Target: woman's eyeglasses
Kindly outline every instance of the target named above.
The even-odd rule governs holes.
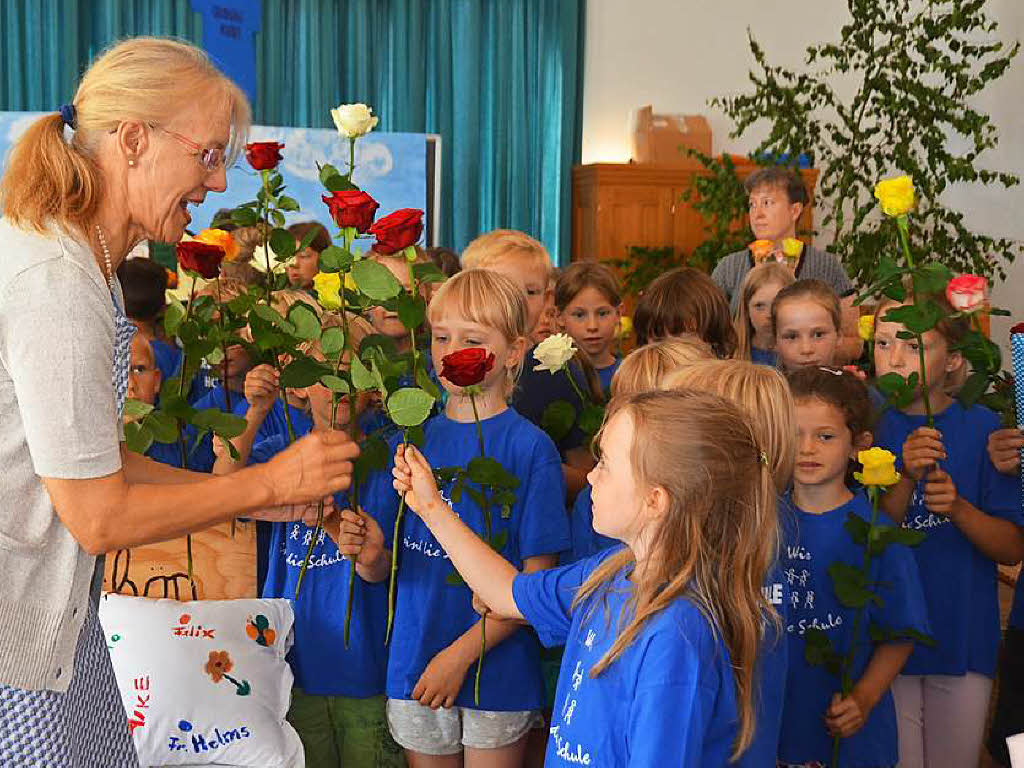
[[[183,145],[190,149],[200,165],[208,172],[212,172],[225,162],[225,152],[223,148],[217,147],[211,148],[202,146],[182,135],[161,126],[154,126],[177,140]]]

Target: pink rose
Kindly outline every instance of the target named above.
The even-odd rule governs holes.
[[[988,299],[988,283],[985,277],[972,274],[964,274],[950,280],[946,288],[946,297],[953,309],[962,312],[973,312],[984,307]]]

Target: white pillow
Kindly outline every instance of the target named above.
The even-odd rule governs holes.
[[[224,765],[257,768],[302,768],[304,760],[301,742],[286,718],[294,675],[284,658],[292,642],[293,610],[286,599],[246,599],[184,602],[107,594],[101,599],[99,615],[142,766]]]

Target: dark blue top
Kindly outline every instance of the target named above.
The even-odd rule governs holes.
[[[947,517],[931,513],[923,504],[923,484],[917,485],[902,525],[926,533],[927,538],[913,550],[924,588],[935,647],[917,645],[903,672],[907,674],[963,675],[970,670],[990,677],[995,675],[1000,634],[996,563],[981,553]],[[935,428],[941,432],[948,459],[940,464],[951,476],[959,496],[985,513],[1022,525],[1019,481],[997,471],[987,455],[988,434],[1000,427],[997,415],[979,404],[966,409],[957,401],[935,416]],[[908,415],[891,407],[884,413],[876,430],[876,444],[895,453],[901,466],[903,443],[912,431],[925,424],[925,416]]]
[[[827,762],[831,759],[833,739],[822,722],[834,693],[840,690],[840,680],[823,667],[810,665],[804,658],[806,630],[816,628],[826,632],[838,654],[846,654],[852,645],[856,610],[842,606],[835,594],[828,568],[839,562],[862,569],[865,549],[854,541],[845,526],[850,513],[870,523],[872,508],[864,492],[857,492],[849,502],[822,514],[805,513],[791,504],[797,520],[797,538],[786,545],[782,560],[783,574],[791,590],[788,621],[789,657],[785,703],[778,758],[787,763]],[[876,645],[869,641],[868,628],[872,625],[894,631],[909,629],[928,634],[929,626],[925,602],[913,555],[907,547],[894,544],[870,561],[869,581],[880,596],[880,605],[870,603],[858,631],[852,676],[855,681],[862,676]],[[899,758],[896,713],[891,693],[887,691],[870,713],[864,726],[854,735],[841,741],[841,763],[849,768],[873,768],[895,765]]]

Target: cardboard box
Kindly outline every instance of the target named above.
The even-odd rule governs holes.
[[[691,148],[707,155],[712,155],[712,135],[707,120],[701,115],[666,115],[654,114],[651,105],[638,108],[635,114],[635,125],[633,133],[633,162],[674,166],[689,166],[695,162],[680,148]]]

